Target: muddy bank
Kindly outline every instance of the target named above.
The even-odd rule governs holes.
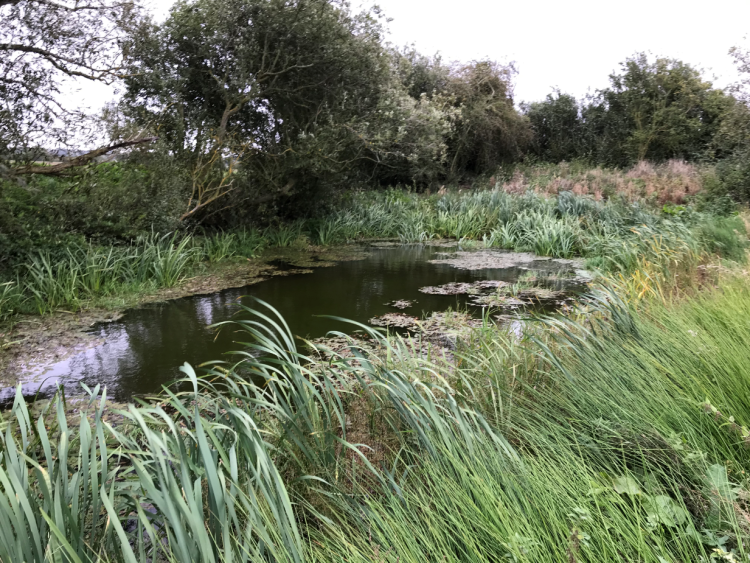
[[[0,388],[12,386],[26,374],[43,371],[45,367],[102,344],[102,339],[88,331],[100,324],[118,321],[126,310],[149,304],[165,302],[185,297],[211,294],[228,289],[250,286],[275,277],[311,273],[316,268],[333,266],[341,262],[362,259],[366,254],[361,246],[330,248],[311,247],[307,249],[271,249],[258,258],[250,259],[233,258],[219,264],[206,264],[206,271],[186,279],[176,287],[144,292],[103,297],[95,302],[83,302],[80,310],[75,312],[61,311],[42,316],[26,315],[13,319],[12,323],[0,324]]]
[[[134,306],[89,307],[78,313],[22,319],[10,334],[17,341],[6,347],[0,399],[13,399],[16,381],[22,383],[24,396],[49,396],[62,384],[69,396],[81,393],[81,384],[106,386],[112,398],[123,403],[137,396],[152,395],[181,376],[178,368],[187,361],[199,372],[218,361],[234,362],[253,337],[246,332],[247,325],[235,321],[257,320],[261,325],[276,324],[290,335],[309,340],[324,336],[331,330],[350,335],[369,322],[393,329],[422,347],[450,356],[468,328],[474,328],[504,312],[557,309],[561,291],[568,292],[577,275],[574,263],[486,249],[469,252],[454,245],[382,245],[363,247],[273,249],[258,260],[235,260],[224,262],[170,290],[140,296]],[[465,268],[466,260],[485,267]]]

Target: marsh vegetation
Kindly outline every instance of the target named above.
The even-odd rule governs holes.
[[[150,18],[146,1],[92,0],[87,4],[41,0],[0,0],[0,326],[0,354],[39,355],[44,349],[19,328],[140,302],[257,283],[265,268],[297,275],[325,265],[330,274],[310,277],[321,312],[299,305],[279,278],[262,283],[269,300],[241,301],[238,290],[213,296],[233,303],[235,317],[219,317],[216,336],[211,306],[189,318],[176,302],[160,305],[177,318],[168,331],[155,331],[157,316],[143,315],[148,352],[181,367],[179,382],[150,366],[138,375],[150,388],[103,385],[131,375],[117,354],[99,354],[115,368],[32,394],[19,383],[0,415],[0,561],[146,561],[615,562],[747,561],[750,557],[750,340],[746,208],[750,195],[750,120],[748,79],[722,91],[687,62],[635,53],[611,74],[608,86],[582,99],[555,91],[542,101],[517,103],[513,95],[515,67],[489,60],[454,63],[386,43],[384,15],[377,9],[358,13],[345,3],[326,0],[180,0],[162,23]],[[428,253],[422,278],[405,268],[371,280],[334,264],[352,252]],[[122,96],[98,116],[66,108],[60,92],[70,78],[117,84]],[[355,320],[315,317],[315,330],[299,329],[295,315],[330,314],[346,299]],[[172,350],[206,351],[197,340],[222,344],[215,357],[173,361]],[[739,47],[730,52],[744,78],[750,69],[750,54]],[[136,346],[128,334],[111,347]],[[388,265],[373,259],[362,263],[384,271]],[[381,288],[398,278],[398,291]]]

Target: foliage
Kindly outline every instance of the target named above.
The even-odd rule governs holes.
[[[238,247],[237,240],[237,236],[233,233],[227,233],[221,232],[213,235],[209,235],[204,242],[203,247],[207,260],[212,263],[220,262],[232,256],[235,252],[234,248]]]
[[[0,285],[0,321],[6,321],[14,316],[18,312],[23,301],[23,296],[19,291],[16,283],[12,282],[6,282]]]
[[[209,195],[193,200],[184,217],[206,220],[206,205],[226,216],[242,216],[242,207],[287,199],[286,205],[349,186],[353,181],[431,185],[447,177],[488,171],[500,164],[520,157],[531,135],[527,124],[513,107],[512,90],[513,67],[486,61],[451,67],[407,49],[401,52],[383,46],[379,11],[355,14],[346,5],[323,0],[302,0],[292,3],[251,0],[196,0],[177,4],[166,23],[143,28],[135,40],[126,92],[121,108],[127,123],[157,128],[172,152],[185,158],[195,177],[215,179],[197,185]],[[220,198],[225,209],[211,203]]]
[[[113,83],[121,72],[122,56],[121,45],[138,26],[142,16],[140,3],[132,0],[92,0],[86,4],[37,0],[3,0],[0,5],[0,95],[4,102],[0,115],[0,160],[32,161],[47,157],[58,158],[64,154],[47,155],[43,147],[50,143],[67,144],[75,134],[86,134],[84,126],[88,116],[60,101],[61,85],[64,79],[76,78]],[[79,143],[84,139],[80,137],[74,141]]]
[[[610,75],[610,86],[579,102],[568,94],[549,95],[545,101],[526,105],[525,110],[534,127],[536,135],[535,151],[538,156],[555,161],[584,158],[610,166],[628,166],[643,160],[661,162],[674,158],[696,160],[710,152],[715,136],[727,128],[725,120],[738,105],[734,99],[702,78],[700,71],[679,60],[666,58],[651,60],[643,53],[638,53],[621,63],[621,72]]]
[[[584,125],[581,114],[581,108],[578,101],[571,95],[562,93],[558,90],[553,94],[548,94],[544,101],[527,104],[523,106],[524,112],[528,118],[533,132],[532,152],[542,160],[550,162],[570,161],[588,155],[589,147],[586,142]]]
[[[127,89],[123,104],[125,114],[137,122],[157,127],[171,150],[195,161],[187,166],[205,168],[207,161],[224,176],[226,162],[243,163],[246,177],[239,197],[257,199],[289,195],[292,189],[313,189],[317,182],[334,179],[359,159],[367,157],[364,145],[353,131],[360,117],[373,115],[381,98],[381,84],[388,84],[388,67],[384,63],[377,13],[352,15],[346,6],[324,0],[302,0],[294,2],[255,0],[195,0],[176,3],[166,23],[145,28],[136,38],[130,60],[133,72],[126,80]],[[258,193],[253,181],[264,184],[264,192]]]
[[[531,138],[531,132],[526,119],[517,112],[513,105],[512,78],[516,69],[511,65],[504,66],[491,61],[480,61],[453,69],[447,88],[460,111],[455,134],[451,139],[451,157],[450,173],[455,176],[464,170],[478,173],[494,169],[503,163],[515,160],[523,153]]]
[[[657,58],[652,64],[644,54],[639,54],[624,62],[622,74],[610,76],[611,87],[601,92],[599,104],[590,110],[595,130],[599,129],[605,141],[610,138],[613,144],[605,149],[613,163],[620,164],[647,159],[659,161],[677,157],[688,158],[698,156],[709,142],[729,104],[728,98],[719,90],[712,88],[709,82],[703,81],[698,71],[678,60]],[[596,123],[603,110],[608,115],[600,126]],[[618,150],[614,144],[624,141],[622,156],[618,156]],[[627,132],[625,137],[618,138],[618,127],[624,127]]]
[[[744,559],[750,530],[747,525],[747,439],[750,423],[745,419],[748,325],[741,320],[750,307],[750,294],[743,279],[676,305],[653,304],[638,314],[612,292],[591,293],[586,316],[580,320],[546,319],[522,341],[498,328],[482,327],[460,344],[453,367],[429,362],[408,341],[369,332],[378,353],[351,340],[348,349],[323,361],[299,351],[282,318],[261,304],[238,324],[247,343],[236,364],[215,364],[204,377],[184,365],[185,380],[153,402],[127,408],[118,427],[105,422],[107,408],[98,386],[79,402],[80,421],[70,421],[62,397],[32,410],[19,392],[5,421],[0,468],[0,505],[3,561],[45,560],[52,551],[85,561],[121,555],[132,561],[163,559],[187,561],[245,560],[456,561],[533,561],[708,560],[716,552],[731,561]]]
[[[17,292],[23,295],[23,299],[14,296],[13,286],[6,286],[7,297],[3,301],[2,315],[7,316],[12,312],[33,311],[42,315],[57,309],[77,309],[83,301],[99,296],[110,295],[129,287],[172,287],[181,281],[197,256],[190,237],[178,238],[176,234],[152,235],[141,238],[129,246],[104,248],[91,245],[69,246],[61,259],[49,251],[41,251],[30,256],[19,273]]]
[[[750,135],[750,77],[750,51],[734,48],[730,51],[735,61],[742,80],[732,88],[736,99],[714,138],[711,148],[713,158],[717,160],[716,169],[717,185],[714,190],[716,197],[729,196],[735,200],[745,203],[750,201]]]
[[[718,217],[709,219],[702,224],[700,235],[703,239],[706,250],[727,259],[743,263],[745,259],[747,234],[745,225],[741,218],[736,216]]]
[[[178,163],[157,152],[149,154],[140,154],[125,162],[100,164],[73,178],[54,178],[35,176],[26,181],[12,180],[0,182],[0,241],[4,242],[0,248],[0,269],[17,264],[32,252],[49,250],[58,257],[64,254],[66,245],[81,243],[83,238],[94,242],[117,243],[128,242],[151,231],[168,232],[179,226],[178,220],[184,200],[187,180]]]

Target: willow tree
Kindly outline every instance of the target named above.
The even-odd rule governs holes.
[[[133,121],[152,124],[172,153],[197,173],[185,218],[205,213],[207,204],[236,193],[241,185],[243,197],[256,202],[283,196],[320,181],[344,179],[357,161],[368,158],[366,145],[357,136],[356,120],[376,110],[389,75],[388,61],[381,43],[381,28],[375,13],[352,14],[345,4],[326,0],[182,0],[173,7],[165,24],[143,28],[134,43],[123,107]]]
[[[66,79],[111,83],[119,79],[123,72],[124,44],[142,20],[142,11],[138,0],[0,0],[0,155],[15,162],[36,159],[45,151],[41,148],[81,143],[82,125],[88,116],[71,108],[61,96]]]
[[[481,61],[457,66],[452,69],[446,89],[459,111],[454,134],[450,140],[451,150],[450,173],[455,176],[465,172],[479,173],[492,171],[503,163],[518,159],[530,143],[532,136],[527,118],[518,112],[514,105],[513,94],[513,79],[515,72],[513,65],[504,65],[491,61]]]

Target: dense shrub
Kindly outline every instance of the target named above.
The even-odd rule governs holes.
[[[0,241],[7,243],[0,245],[0,266],[24,257],[29,251],[63,249],[72,242],[90,240],[107,243],[128,241],[148,232],[169,232],[179,226],[178,218],[184,209],[189,180],[179,162],[151,153],[134,155],[124,162],[103,164],[87,169],[79,176],[68,178],[35,176],[26,181],[0,181]]]
[[[651,60],[642,52],[629,58],[621,64],[621,72],[610,74],[610,86],[580,101],[567,94],[549,95],[544,101],[525,105],[524,110],[531,122],[535,133],[533,152],[542,159],[556,161],[585,157],[599,164],[624,167],[646,160],[659,163],[670,159],[700,160],[713,151],[714,137],[722,131],[726,119],[736,106],[736,100],[703,78],[700,71],[682,61],[666,58]]]

